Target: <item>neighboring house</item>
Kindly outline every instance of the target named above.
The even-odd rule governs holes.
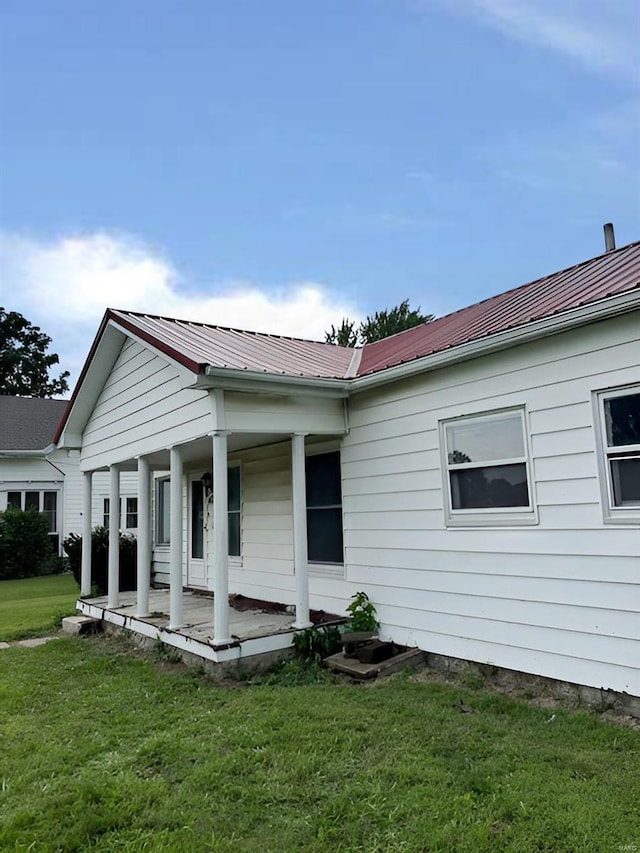
[[[358,350],[115,310],[107,311],[56,439],[63,449],[80,453],[87,506],[92,494],[90,471],[110,470],[110,495],[119,497],[119,469],[139,472],[139,541],[144,564],[152,562],[156,580],[171,583],[172,627],[181,627],[181,585],[215,590],[215,648],[228,643],[227,591],[296,606],[298,628],[308,624],[309,606],[341,614],[355,591],[365,590],[377,608],[384,637],[431,652],[640,696],[640,243],[634,243]]]
[[[62,540],[71,533],[80,533],[82,528],[82,479],[80,471],[80,452],[76,449],[57,448],[53,442],[54,434],[68,406],[68,401],[0,395],[0,512],[11,506],[21,509],[35,509],[46,515],[55,552],[61,554]],[[136,483],[129,478],[129,484],[123,481],[122,527],[135,528],[132,508],[137,504]],[[93,513],[93,525],[104,524],[105,499],[108,503],[108,477],[104,475],[96,479],[95,502]]]

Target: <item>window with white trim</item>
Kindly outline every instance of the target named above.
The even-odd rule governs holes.
[[[305,472],[306,489],[308,551],[308,559],[310,563],[342,564],[344,560],[343,553],[343,532],[340,451],[307,455]]]
[[[130,530],[138,528],[138,497],[127,497],[125,500],[125,528]]]
[[[58,514],[58,491],[44,491],[20,490],[20,491],[7,491],[7,506],[26,511],[31,510],[38,512],[46,518],[49,532],[55,552],[58,553],[59,549]]]
[[[602,392],[598,395],[598,413],[600,422],[601,468],[604,474],[605,516],[607,520],[632,521],[637,522],[640,518],[640,387],[630,387]]]
[[[166,545],[170,544],[170,478],[161,478],[156,481],[156,545]]]
[[[517,408],[470,416],[465,416],[440,422],[446,502],[445,511],[447,525],[471,525],[475,526],[536,523],[537,519],[533,501],[524,409]]]
[[[229,556],[241,557],[241,525],[242,505],[241,482],[241,469],[239,465],[232,465],[228,467],[228,493],[227,497],[228,521],[228,552]]]

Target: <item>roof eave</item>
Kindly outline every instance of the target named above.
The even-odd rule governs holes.
[[[606,319],[640,308],[640,289],[636,289],[576,308],[492,335],[455,346],[449,349],[413,359],[351,380],[351,392],[355,393],[368,390],[387,383],[393,382],[515,346],[552,335],[599,320]]]
[[[253,371],[208,365],[198,377],[192,387],[205,388],[219,388],[226,390],[271,394],[279,394],[287,396],[302,392],[310,396],[319,396],[337,398],[347,397],[352,380],[346,380],[334,378],[296,376],[281,374],[271,374],[258,371]]]

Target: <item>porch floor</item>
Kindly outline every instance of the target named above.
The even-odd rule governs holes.
[[[169,629],[169,589],[151,589],[149,596],[150,617],[136,617],[136,592],[120,592],[118,608],[109,608],[107,596],[80,599],[77,603],[78,610],[83,614],[101,619],[106,622],[214,662],[230,661],[289,648],[296,630],[293,626],[295,614],[264,612],[259,609],[239,610],[229,605],[229,632],[233,643],[220,647],[213,646],[212,640],[214,633],[214,597],[191,590],[183,590],[183,616],[184,626],[177,629]]]

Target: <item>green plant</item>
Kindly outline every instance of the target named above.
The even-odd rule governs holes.
[[[346,609],[351,616],[351,630],[355,632],[368,631],[375,631],[379,626],[376,609],[365,592],[361,591],[353,594],[351,603]]]
[[[341,635],[336,625],[330,626],[310,627],[296,634],[293,639],[293,643],[297,657],[306,661],[320,661],[324,658],[339,651],[341,647]]]
[[[10,507],[0,514],[0,580],[28,578],[52,573],[56,564],[56,557],[51,541],[47,519],[35,510],[24,510]]]
[[[97,526],[92,531],[92,573],[91,580],[93,593],[94,588],[97,595],[104,595],[107,591],[109,532],[105,527]],[[119,568],[119,590],[136,590],[137,552],[136,538],[132,535],[120,533],[119,538],[120,563]],[[82,546],[82,536],[72,533],[62,542],[64,550],[68,557],[69,567],[78,583],[80,583]]]

